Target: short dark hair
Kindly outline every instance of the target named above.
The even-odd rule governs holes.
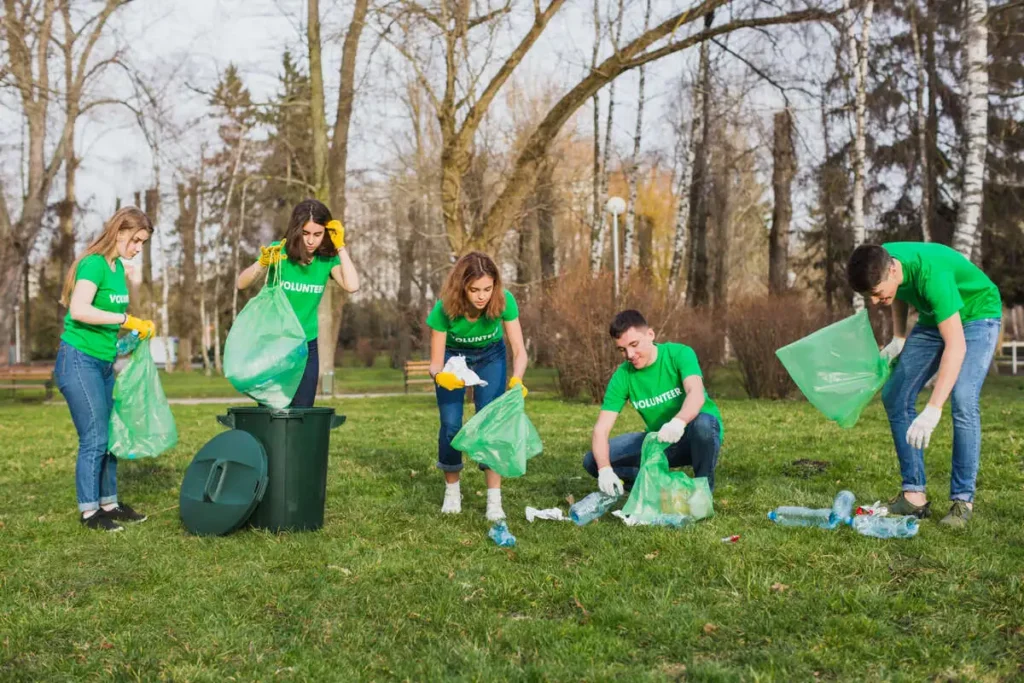
[[[642,314],[638,310],[629,309],[620,312],[616,315],[609,328],[609,334],[613,339],[617,339],[631,328],[644,329],[648,328],[648,323]]]
[[[891,263],[892,257],[882,246],[870,244],[862,244],[855,249],[851,255],[848,264],[847,273],[849,285],[855,292],[863,294],[871,292],[882,282]]]

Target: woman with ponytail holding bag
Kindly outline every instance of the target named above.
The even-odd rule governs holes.
[[[154,323],[128,315],[129,289],[122,259],[133,259],[153,233],[152,223],[145,213],[133,206],[117,210],[106,224],[102,232],[70,267],[63,287],[61,303],[68,308],[54,370],[57,387],[66,399],[79,439],[76,469],[76,490],[82,524],[89,528],[110,531],[122,531],[121,522],[142,522],[147,518],[118,500],[116,474],[117,458],[108,451],[108,431],[113,402],[114,373],[113,369],[119,327],[136,332],[144,340],[155,333]]]
[[[289,408],[308,408],[313,406],[319,373],[318,335],[319,337],[318,308],[328,282],[331,278],[349,293],[359,289],[359,276],[345,246],[344,235],[345,231],[340,221],[334,220],[329,209],[322,203],[314,199],[308,199],[299,203],[293,210],[284,239],[261,249],[260,259],[240,274],[236,282],[238,289],[246,289],[266,271],[269,277],[279,275],[283,290],[306,334],[308,353],[305,370]]]

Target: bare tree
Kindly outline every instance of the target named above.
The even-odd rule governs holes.
[[[963,182],[957,219],[953,239],[953,248],[980,263],[979,230],[982,206],[987,142],[988,98],[987,44],[988,32],[986,22],[987,0],[966,0],[963,39],[964,67],[962,92],[964,115],[964,153]]]
[[[83,104],[83,97],[87,87],[113,58],[93,61],[93,52],[112,14],[129,0],[106,0],[98,11],[85,20],[73,39],[66,35],[65,46],[70,39],[72,54],[76,44],[80,46],[69,76],[65,65],[65,115],[55,144],[48,134],[54,130],[50,104],[56,98],[51,84],[49,55],[57,6],[56,0],[3,0],[2,33],[8,50],[6,66],[18,95],[27,130],[27,157],[23,162],[27,179],[17,216],[13,216],[6,202],[6,192],[0,177],[0,312],[0,349],[8,346],[13,328],[13,317],[5,313],[13,308],[24,264],[40,233],[53,181],[67,158],[77,120],[89,108],[104,103],[101,98]]]
[[[628,180],[628,197],[623,246],[623,270],[628,275],[633,263],[635,232],[637,189],[639,171],[638,167],[642,140],[643,118],[645,102],[645,87],[646,65],[641,65],[638,70],[638,80],[637,115],[633,143],[633,151],[627,168]],[[652,0],[646,0],[643,31],[649,30]]]
[[[793,118],[791,110],[787,108],[775,114],[774,120],[773,179],[774,203],[771,229],[769,237],[769,289],[772,294],[783,294],[788,288],[788,253],[792,214],[792,182],[797,170],[795,152],[793,142]]]
[[[850,6],[850,0],[844,0],[844,13],[847,23],[848,64],[853,75],[855,102],[855,125],[853,151],[853,172],[852,223],[853,243],[855,247],[864,242],[866,230],[864,210],[865,184],[864,180],[866,153],[866,104],[868,65],[870,36],[874,0],[864,0],[863,10],[861,18],[861,39],[857,40],[853,12]],[[864,303],[862,295],[854,294],[854,310],[863,309]]]
[[[927,114],[925,108],[925,99],[926,77],[920,38],[920,13],[918,9],[918,0],[910,0],[909,6],[910,24],[916,75],[915,94],[917,138],[918,146],[919,169],[921,184],[921,199],[920,220],[923,241],[928,242],[932,240],[931,229],[931,195],[929,191],[929,156],[927,138]]]
[[[601,168],[597,206],[601,208],[596,219],[597,234],[596,239],[592,244],[591,259],[591,271],[596,272],[600,269],[604,251],[604,243],[607,231],[607,218],[603,209],[603,203],[608,194],[610,157],[611,153],[615,106],[615,89],[616,81],[612,79],[608,89],[608,111],[605,128],[605,134],[602,153]],[[610,26],[613,51],[618,53],[622,28],[624,11],[623,0],[618,0],[616,17]]]
[[[697,142],[688,201],[692,208],[689,215],[688,228],[690,236],[690,256],[687,280],[686,301],[690,307],[703,307],[710,303],[707,243],[709,172],[712,91],[709,46],[706,40],[701,46],[699,82],[698,87],[701,91],[701,135]],[[714,16],[713,10],[704,16],[705,31],[711,28]]]

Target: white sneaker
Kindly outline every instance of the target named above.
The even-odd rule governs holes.
[[[486,519],[490,522],[495,522],[503,520],[506,516],[503,510],[501,500],[501,493],[500,489],[488,489],[487,494]]]
[[[461,513],[461,493],[459,485],[446,485],[445,493],[441,510],[441,514],[457,514]]]

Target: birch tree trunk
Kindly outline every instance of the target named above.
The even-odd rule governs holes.
[[[988,90],[987,51],[986,0],[965,0],[966,11],[964,32],[964,59],[965,69],[962,93],[963,98],[965,151],[964,158],[963,185],[952,247],[968,258],[977,261],[980,226],[987,140]]]
[[[711,98],[710,56],[708,44],[706,40],[701,45],[700,71],[701,109],[701,134],[695,154],[693,172],[690,189],[690,204],[692,208],[689,216],[690,248],[690,262],[687,277],[687,290],[686,297],[687,305],[691,307],[703,307],[710,303],[707,243],[708,201],[708,186]],[[710,29],[714,18],[714,12],[705,15],[704,24],[705,30]]]
[[[865,190],[864,181],[866,150],[866,134],[865,130],[867,65],[873,4],[873,0],[865,0],[861,22],[861,37],[859,45],[856,36],[854,19],[849,0],[844,0],[844,13],[848,20],[848,30],[847,35],[849,64],[854,76],[855,102],[855,124],[853,164],[854,183],[852,198],[852,225],[853,247],[858,246],[864,242],[866,230],[864,211],[864,202]],[[863,297],[855,294],[853,304],[855,312],[865,307]]]
[[[638,168],[642,138],[642,129],[645,100],[645,66],[641,65],[639,69],[639,74],[636,127],[635,126],[633,151],[628,168],[628,194],[625,230],[623,244],[623,270],[627,277],[632,266],[635,238],[636,204],[637,198]],[[649,30],[651,7],[651,0],[646,0],[643,32]]]
[[[592,273],[599,272],[603,254],[603,237],[602,233],[603,221],[602,197],[601,190],[602,185],[601,180],[602,175],[600,133],[600,104],[599,91],[595,91],[592,97],[593,115],[593,149],[591,239],[590,268]],[[601,24],[600,20],[599,1],[594,0],[593,10],[594,30],[594,42],[591,66],[592,71],[597,68],[601,34],[600,30]]]
[[[921,183],[921,200],[920,219],[923,242],[932,242],[931,229],[931,197],[929,189],[929,156],[927,144],[927,118],[925,107],[926,76],[922,54],[920,35],[920,16],[918,8],[918,0],[910,0],[910,21],[916,76],[915,99],[919,168]]]

